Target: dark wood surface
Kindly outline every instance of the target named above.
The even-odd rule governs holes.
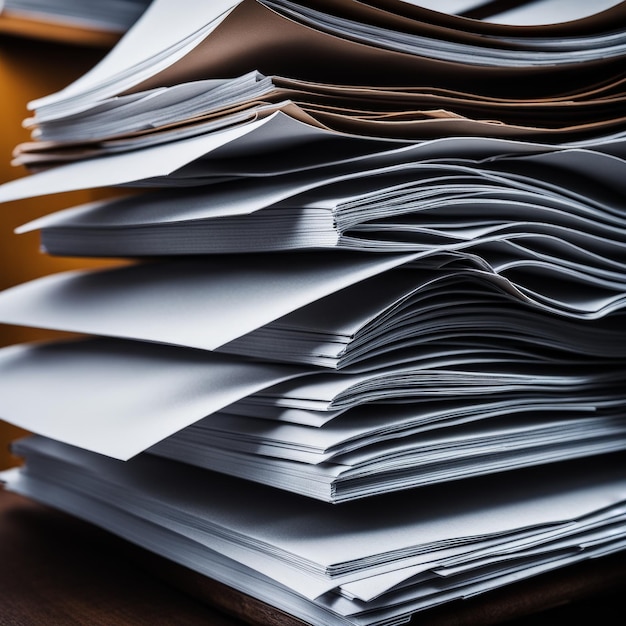
[[[122,626],[160,625],[193,626],[197,625],[234,626],[240,624],[161,580],[142,567],[123,541],[80,521],[16,495],[0,490],[0,624],[5,625]]]
[[[240,626],[247,624],[281,626],[294,626],[298,621],[278,613],[270,607],[144,551],[89,524],[0,489],[0,624],[14,626],[37,625],[82,626],[86,624],[97,626],[185,625]],[[462,626],[504,623],[514,626],[541,626],[578,623],[621,626],[626,620],[623,598],[626,587],[626,556],[613,556],[521,583],[475,599],[416,616],[412,623],[424,626]]]

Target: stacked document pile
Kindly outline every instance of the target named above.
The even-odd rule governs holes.
[[[122,195],[43,216],[18,230],[39,232],[45,253],[126,259],[115,268],[66,272],[38,279],[0,292],[0,322],[70,332],[64,340],[10,346],[0,350],[0,417],[34,433],[13,445],[26,464],[1,475],[8,488],[74,514],[311,624],[377,626],[405,623],[417,612],[626,548],[626,150],[626,3],[594,3],[593,15],[574,2],[552,14],[552,2],[527,3],[509,14],[491,15],[485,2],[451,2],[449,14],[397,0],[295,2],[290,0],[157,0],[103,61],[66,89],[31,103],[32,141],[16,147],[13,160],[32,173],[0,187],[0,202],[88,188],[116,186]]]

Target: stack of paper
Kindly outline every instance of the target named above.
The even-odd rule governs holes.
[[[41,438],[21,442],[16,449],[27,458],[28,471],[7,474],[8,487],[101,525],[135,542],[263,600],[312,624],[402,624],[415,612],[460,598],[467,598],[524,577],[622,549],[626,543],[623,531],[626,513],[626,486],[622,461],[557,467],[548,473],[527,472],[496,479],[484,479],[419,490],[410,497],[381,496],[374,505],[366,500],[328,509],[328,505],[143,455],[124,464]]]
[[[626,218],[626,121],[623,116],[626,3],[609,3],[596,13],[546,18],[551,2],[535,3],[529,26],[475,19],[485,3],[459,3],[456,16],[394,0],[370,2],[235,0],[198,4],[157,0],[100,65],[61,92],[31,103],[33,141],[16,148],[15,162],[31,168],[31,175],[0,187],[0,201],[110,185],[133,187],[126,195],[44,216],[18,230],[40,230],[43,250],[55,255],[124,257],[129,262],[114,269],[65,272],[13,287],[0,294],[0,322],[67,331],[69,339],[0,349],[0,416],[36,434],[14,445],[27,463],[3,475],[9,488],[62,508],[314,624],[400,624],[414,612],[625,547],[624,484],[619,468],[626,448]]]

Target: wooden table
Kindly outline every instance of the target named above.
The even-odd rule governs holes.
[[[183,626],[208,625],[233,626],[239,622],[225,618],[215,610],[185,594],[151,574],[139,565],[127,544],[105,532],[58,512],[2,490],[0,494],[0,625],[31,625],[96,626],[157,624]]]
[[[170,625],[241,626],[245,624],[291,626],[300,623],[259,602],[155,556],[89,524],[0,489],[0,624],[4,626],[56,625],[63,626]],[[455,626],[506,623],[512,626],[536,626],[594,622],[603,626],[622,626],[626,620],[622,601],[626,586],[626,552],[515,585],[478,598],[419,615],[412,622],[424,626]]]

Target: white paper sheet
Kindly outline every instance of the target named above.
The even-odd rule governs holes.
[[[154,0],[142,16],[109,53],[94,68],[60,91],[30,102],[28,108],[33,109],[57,104],[66,99],[92,92],[98,85],[113,81],[117,75],[124,73],[133,67],[148,63],[155,57],[169,50],[190,37],[206,24],[213,24],[215,28],[241,0],[212,0],[206,3],[199,3],[194,0]],[[111,95],[117,93],[121,86],[116,83]],[[177,59],[171,55],[168,64],[172,63]]]
[[[0,292],[0,318],[4,323],[31,324],[71,331],[147,340],[213,350],[299,308],[344,288],[412,260],[416,255],[347,255],[339,253],[322,257],[314,254],[293,256],[288,263],[280,257],[230,257],[227,261],[214,257],[201,260],[176,261],[165,264],[126,266],[121,273],[104,270],[93,273],[78,271],[46,277]]]
[[[303,373],[301,369],[285,366],[243,362],[231,358],[176,350],[145,344],[89,340],[65,343],[60,347],[55,344],[16,345],[0,350],[0,414],[2,418],[29,431],[44,434],[69,444],[125,460],[199,419],[261,388]]]

